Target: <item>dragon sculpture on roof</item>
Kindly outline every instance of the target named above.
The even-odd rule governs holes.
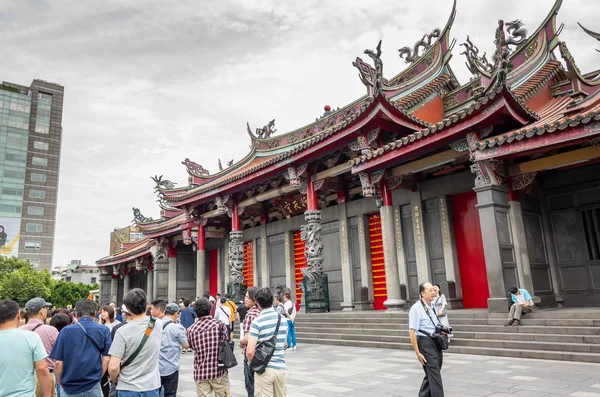
[[[431,46],[433,40],[440,37],[441,31],[439,28],[435,28],[429,34],[424,34],[422,38],[414,43],[412,50],[409,46],[405,46],[399,49],[399,58],[404,59],[407,64],[413,63],[421,57]],[[424,48],[420,55],[419,53],[421,48]]]

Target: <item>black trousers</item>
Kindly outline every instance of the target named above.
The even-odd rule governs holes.
[[[427,361],[423,367],[425,374],[419,393],[419,397],[444,397],[443,385],[442,381],[441,372],[443,361],[443,352],[437,348],[432,338],[422,336],[418,336],[417,339],[419,350],[423,355]]]
[[[254,397],[254,372],[249,366],[246,358],[244,358],[244,369],[245,387],[247,391],[248,397]]]
[[[161,385],[164,390],[164,397],[176,397],[177,393],[179,375],[179,371],[177,371],[172,374],[167,376],[161,376]]]

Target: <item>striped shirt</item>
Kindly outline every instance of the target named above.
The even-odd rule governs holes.
[[[284,346],[288,327],[286,319],[281,316],[271,307],[262,311],[258,317],[252,323],[250,329],[250,334],[249,338],[256,338],[258,344],[273,337],[279,317],[281,320],[277,336],[276,347],[275,351],[266,368],[281,369],[286,370],[284,355]]]

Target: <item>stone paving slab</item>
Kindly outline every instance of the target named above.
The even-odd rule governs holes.
[[[320,345],[303,345],[294,351],[286,351],[288,397],[348,396],[357,397],[378,396],[417,396],[423,376],[423,371],[413,352],[407,351]],[[600,397],[600,364],[581,363],[457,354],[445,354],[442,374],[447,397],[464,397],[479,396],[494,397],[517,396],[536,397],[541,396]],[[195,397],[195,385],[193,381],[193,353],[182,354],[178,396]],[[232,397],[246,397],[241,363],[229,372]],[[241,351],[236,348],[237,362],[242,363]]]

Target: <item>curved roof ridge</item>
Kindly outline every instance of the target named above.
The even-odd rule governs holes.
[[[446,53],[451,51],[453,46],[449,38],[449,33],[455,20],[457,5],[457,0],[454,0],[452,10],[445,26],[441,31],[439,36],[435,42],[416,60],[408,67],[400,72],[389,80],[390,85],[400,80],[406,75],[412,72],[434,52],[437,47],[442,45],[442,40],[445,40],[446,48],[447,49]],[[391,86],[387,89],[397,89],[404,85],[409,85],[410,81],[417,77],[422,73],[418,73],[417,75],[411,77],[405,82]],[[442,62],[447,63],[451,57],[442,56]],[[444,51],[441,55],[445,55]]]

